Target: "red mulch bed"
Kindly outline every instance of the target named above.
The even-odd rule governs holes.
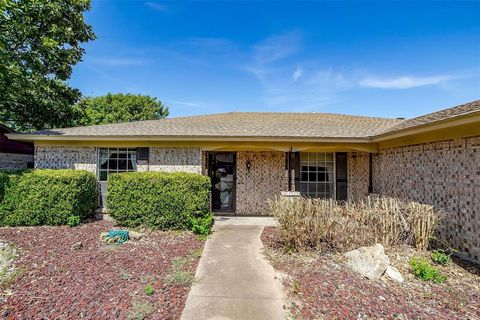
[[[279,236],[275,227],[265,228],[262,237],[266,254],[276,270],[283,275],[283,283],[289,298],[288,308],[295,319],[454,319],[480,319],[480,270],[473,265],[456,263],[451,264],[447,267],[441,267],[441,271],[448,274],[448,280],[442,284],[435,284],[418,279],[408,272],[408,259],[421,253],[414,250],[387,251],[393,265],[401,271],[406,281],[401,284],[382,280],[374,281],[363,278],[343,265],[340,254],[320,254],[316,253],[286,254],[279,244]]]
[[[194,275],[199,258],[199,252],[203,247],[203,242],[189,232],[155,232],[146,234],[139,242],[130,241],[122,245],[105,245],[100,240],[100,233],[107,231],[113,227],[112,222],[98,221],[71,228],[66,226],[58,227],[34,227],[0,228],[0,239],[15,243],[21,251],[15,263],[17,270],[25,270],[4,293],[4,297],[0,301],[0,317],[8,319],[124,319],[138,317],[140,312],[148,313],[147,319],[179,319],[191,286],[168,282],[166,278],[172,271],[172,258],[184,256],[187,260],[184,270]],[[153,295],[147,295],[144,290],[148,284],[153,284],[154,290]],[[71,246],[81,240],[83,248],[75,249]],[[150,311],[140,310],[146,305]]]

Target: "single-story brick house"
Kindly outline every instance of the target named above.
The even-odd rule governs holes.
[[[465,252],[473,259],[480,261],[480,100],[411,119],[393,119],[320,113],[228,113],[83,127],[47,130],[31,133],[9,133],[8,138],[35,142],[35,168],[68,168],[88,170],[96,174],[100,182],[104,182],[110,172],[135,171],[188,171],[212,176],[212,210],[241,214],[263,214],[267,209],[267,200],[283,191],[299,191],[304,195],[349,200],[361,198],[372,192],[427,203],[443,209],[450,214],[442,229],[442,234],[452,245]]]

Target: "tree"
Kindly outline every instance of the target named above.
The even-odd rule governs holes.
[[[73,66],[81,60],[84,50],[80,45],[95,38],[91,26],[85,23],[83,13],[90,9],[90,0],[0,0],[0,121],[18,130],[33,130],[71,125],[74,116],[73,105],[81,96],[78,90],[70,87],[65,81],[70,78]]]
[[[121,94],[109,94],[104,96],[92,97],[87,97],[82,99],[76,104],[74,108],[77,115],[77,119],[74,125],[94,125],[114,123],[142,120],[153,120],[166,117],[169,113],[168,108],[155,98],[145,95]]]

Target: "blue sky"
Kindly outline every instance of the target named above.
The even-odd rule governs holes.
[[[75,68],[70,84],[80,89],[84,95],[101,95],[108,92],[137,93],[155,96],[170,107],[171,116],[177,116],[236,111],[327,112],[390,117],[412,117],[480,98],[480,1],[463,2],[459,1],[349,2],[342,1],[320,2],[217,2],[94,1],[86,19],[93,27],[98,39],[85,45],[86,53],[83,59]]]

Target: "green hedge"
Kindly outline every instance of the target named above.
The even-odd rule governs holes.
[[[119,224],[130,227],[143,226],[158,229],[177,229],[182,230],[189,229],[199,234],[209,234],[213,219],[209,209],[210,178],[197,174],[180,172],[176,173],[156,172],[132,172],[130,173],[110,174],[107,183],[107,208],[109,213]]]
[[[98,195],[95,175],[89,172],[80,170],[27,170],[14,173],[10,172],[0,174],[0,222],[1,226],[40,225],[66,225],[70,216],[78,216],[82,219],[91,217],[97,204]]]

